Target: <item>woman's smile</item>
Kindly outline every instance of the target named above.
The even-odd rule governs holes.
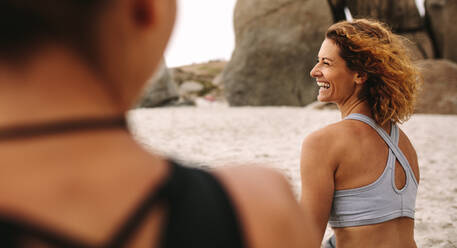
[[[324,101],[326,97],[324,96],[329,96],[331,93],[331,88],[330,83],[323,81],[317,81],[317,84],[319,88],[318,100],[320,101]]]
[[[326,89],[330,88],[330,84],[326,82],[323,82],[317,81],[318,86],[322,89],[322,88]]]

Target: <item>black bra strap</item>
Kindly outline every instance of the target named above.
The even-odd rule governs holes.
[[[119,116],[115,117],[109,117],[93,118],[57,121],[50,123],[40,123],[23,125],[0,129],[0,141],[4,140],[8,140],[17,138],[32,137],[36,137],[55,134],[75,131],[80,130],[87,130],[100,129],[120,127],[125,128],[127,127],[126,120],[124,116]]]
[[[176,164],[170,161],[169,162],[170,168],[169,174],[161,184],[158,188],[154,188],[145,198],[140,204],[132,213],[127,219],[127,220],[118,230],[113,236],[113,238],[110,242],[106,247],[124,247],[125,245],[130,239],[135,232],[141,225],[154,206],[159,202],[165,200],[168,196],[170,186],[178,168],[176,168]]]
[[[20,234],[19,238],[24,237],[32,237],[44,242],[54,247],[86,248],[97,247],[124,247],[130,240],[150,212],[154,205],[168,197],[168,192],[173,178],[176,173],[177,166],[174,162],[169,162],[170,166],[169,174],[163,181],[158,188],[154,187],[151,191],[127,219],[123,225],[117,230],[105,244],[94,246],[77,240],[63,234],[58,231],[46,229],[38,225],[19,219],[14,219],[7,216],[0,215],[0,240],[9,240],[13,239],[15,234]]]
[[[47,229],[32,223],[18,219],[14,219],[4,216],[0,216],[0,239],[3,242],[7,242],[7,244],[2,243],[2,247],[16,247],[18,242],[22,240],[14,240],[17,238],[30,237],[40,241],[42,241],[54,247],[84,248],[93,247],[89,245],[55,231]],[[20,236],[16,235],[20,234]]]

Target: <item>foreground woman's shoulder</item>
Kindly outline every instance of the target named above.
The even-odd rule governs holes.
[[[215,173],[225,187],[232,198],[238,211],[247,242],[249,247],[319,247],[319,244],[311,244],[309,240],[314,240],[312,237],[314,231],[307,227],[304,215],[299,206],[292,192],[289,184],[282,174],[272,169],[254,166],[244,166],[240,167],[233,167],[216,170]]]

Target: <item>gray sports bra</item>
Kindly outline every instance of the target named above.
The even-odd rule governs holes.
[[[398,147],[399,133],[398,126],[392,122],[391,137],[370,118],[361,114],[352,114],[344,118],[361,121],[373,127],[384,140],[389,148],[389,152],[387,164],[381,176],[374,182],[368,185],[359,188],[343,190],[336,190],[334,193],[332,206],[329,223],[333,227],[347,227],[374,224],[388,221],[400,217],[408,217],[414,219],[415,209],[415,203],[417,192],[418,184],[408,161]],[[395,182],[395,164],[397,158],[406,173],[406,183],[402,189],[397,189]]]

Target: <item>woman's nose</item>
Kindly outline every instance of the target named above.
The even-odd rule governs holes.
[[[314,78],[316,78],[321,74],[318,68],[318,62],[312,69],[310,72],[310,76]]]

